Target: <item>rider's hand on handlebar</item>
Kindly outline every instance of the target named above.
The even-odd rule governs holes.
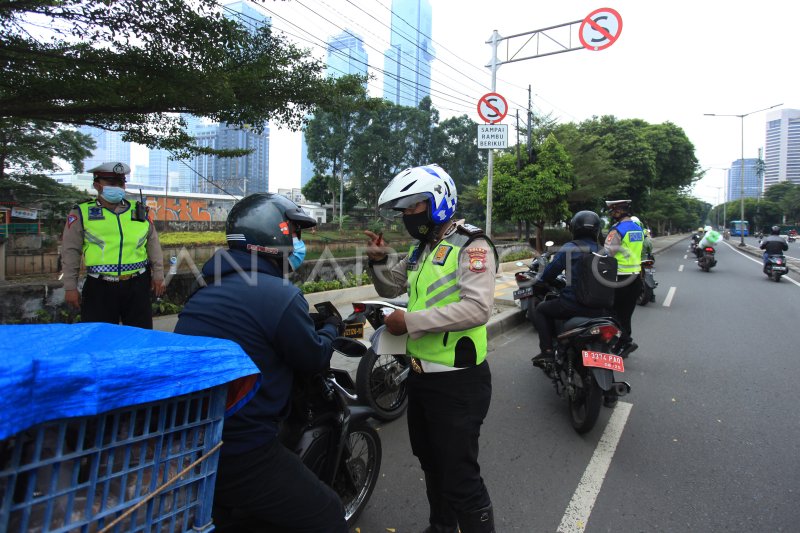
[[[380,261],[385,258],[389,249],[386,245],[386,241],[382,237],[382,232],[377,234],[369,230],[365,230],[364,233],[370,240],[367,246],[366,254],[372,261]]]

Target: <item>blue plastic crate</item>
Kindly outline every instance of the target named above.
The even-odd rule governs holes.
[[[93,532],[106,530],[116,532],[146,532],[210,531],[213,494],[226,400],[227,384],[173,398],[111,411],[95,416],[64,419],[39,424],[0,442],[0,531],[12,533],[45,532]]]

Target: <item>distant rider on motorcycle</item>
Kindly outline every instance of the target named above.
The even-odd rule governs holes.
[[[763,257],[764,266],[766,266],[768,262],[768,257],[771,255],[783,255],[783,252],[788,250],[788,243],[780,236],[780,227],[776,225],[771,227],[771,235],[764,238],[761,242],[760,249],[765,250]]]
[[[593,318],[605,315],[604,309],[593,309],[579,304],[576,297],[577,285],[580,279],[580,259],[584,253],[597,252],[602,249],[597,242],[602,223],[597,213],[590,211],[580,211],[574,215],[570,222],[569,227],[573,236],[573,240],[565,244],[543,271],[536,278],[535,283],[552,283],[566,268],[569,276],[568,283],[560,292],[560,297],[542,302],[535,309],[533,318],[539,337],[540,353],[532,358],[533,366],[542,367],[554,360],[553,338],[555,331],[555,319],[565,320],[577,316]]]
[[[720,233],[716,231],[709,225],[704,227],[705,234],[700,240],[696,249],[695,248],[695,253],[698,258],[702,257],[704,248],[709,247],[715,248],[717,243],[721,240],[722,237]]]

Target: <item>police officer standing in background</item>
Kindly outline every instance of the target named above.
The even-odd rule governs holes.
[[[370,275],[379,294],[384,297],[395,297],[409,291],[408,311],[396,310],[384,319],[388,331],[396,336],[408,332],[407,351],[412,359],[412,369],[407,380],[409,400],[407,418],[411,448],[424,472],[430,511],[428,533],[470,533],[495,531],[491,500],[480,473],[478,461],[480,427],[488,411],[491,397],[491,375],[487,360],[487,323],[492,313],[497,259],[493,245],[479,228],[453,220],[457,199],[455,182],[440,166],[433,164],[407,169],[394,177],[379,198],[380,207],[400,211],[406,229],[417,241],[411,247],[407,257],[392,266],[387,264],[387,249],[380,233],[364,232],[370,239],[367,251]]]
[[[64,276],[65,302],[72,308],[80,308],[82,322],[103,322],[152,329],[151,288],[157,297],[164,293],[163,256],[155,227],[148,218],[146,207],[138,201],[133,203],[125,200],[125,183],[131,167],[122,162],[108,162],[89,170],[95,176],[93,185],[97,192],[97,198],[76,205],[70,212],[63,232],[62,251],[62,263]],[[77,291],[82,255],[86,268],[87,276],[82,292]]]
[[[632,340],[632,316],[637,304],[637,299],[641,290],[641,263],[644,234],[641,226],[631,220],[631,200],[613,200],[606,203],[611,217],[615,223],[606,237],[605,248],[609,256],[616,257],[618,264],[617,285],[614,296],[614,316],[619,321],[623,331],[618,346],[617,352],[624,358],[637,349],[638,345]]]

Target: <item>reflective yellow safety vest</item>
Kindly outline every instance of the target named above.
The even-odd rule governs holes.
[[[637,274],[641,272],[641,263],[644,234],[642,228],[633,221],[628,220],[618,223],[613,228],[621,235],[621,245],[620,249],[614,256],[618,263],[618,267],[617,271],[619,275]]]
[[[127,211],[118,214],[98,204],[95,199],[79,204],[84,234],[83,246],[84,260],[88,273],[118,276],[140,271],[148,266],[148,260],[146,246],[150,222],[133,220],[134,211],[132,204]]]
[[[409,301],[407,310],[411,312],[440,307],[459,301],[461,296],[458,281],[459,252],[477,236],[464,235],[465,231],[460,226],[457,231],[443,240],[419,263],[414,262],[414,256],[420,254],[416,246],[412,246],[409,251]],[[465,330],[434,333],[428,333],[417,339],[407,339],[407,353],[420,359],[452,367],[466,367],[478,365],[485,360],[487,352],[487,333],[485,324]]]

